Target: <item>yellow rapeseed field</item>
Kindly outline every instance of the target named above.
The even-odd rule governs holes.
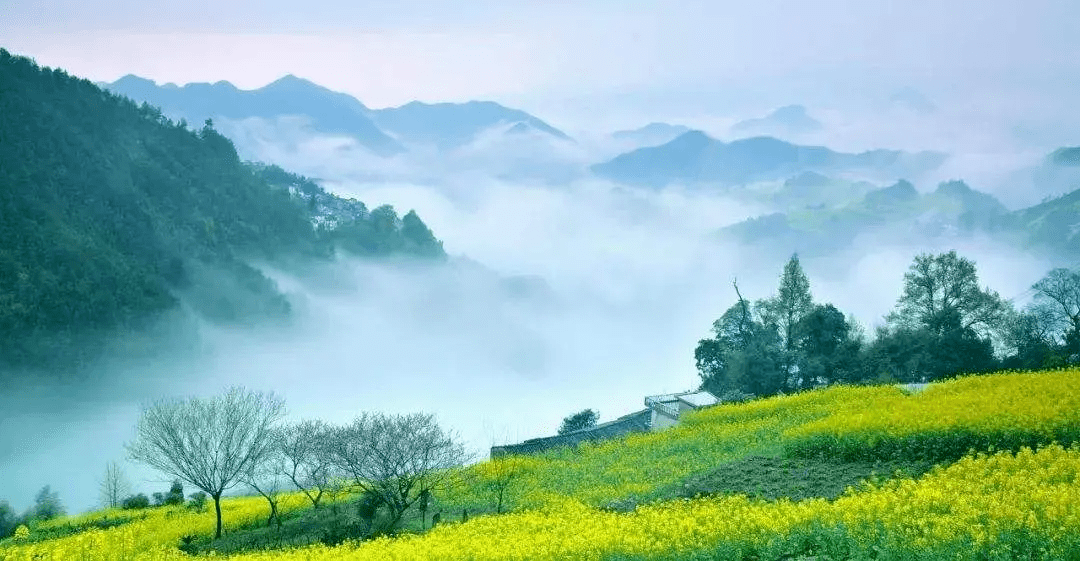
[[[445,523],[426,533],[330,547],[319,546],[235,555],[230,559],[290,561],[298,560],[635,559],[778,559],[806,554],[824,558],[955,559],[1080,559],[1080,450],[1074,443],[1080,427],[1080,370],[1034,373],[1009,373],[954,379],[910,396],[896,387],[838,387],[746,403],[719,406],[691,414],[674,429],[527,458],[505,458],[464,469],[465,484],[436,498],[441,506],[494,502],[500,489],[513,513],[475,516],[465,523]],[[901,454],[928,454],[937,448],[964,456],[916,480],[898,479],[851,490],[836,500],[764,501],[738,496],[712,497],[647,504],[627,514],[600,508],[608,502],[632,496],[644,497],[657,488],[752,453],[780,452],[849,457]],[[34,543],[25,533],[0,545],[0,561],[189,559],[176,548],[182,536],[212,534],[214,514],[166,507],[149,511],[120,526]],[[235,498],[223,502],[226,529],[264,522],[268,508],[262,498]],[[304,507],[302,495],[283,500],[288,509]],[[983,445],[1001,450],[987,454],[962,454]],[[127,514],[110,511],[86,516],[119,517]]]

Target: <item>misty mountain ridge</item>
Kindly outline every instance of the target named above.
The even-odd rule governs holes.
[[[568,135],[526,112],[489,101],[471,101],[463,103],[426,103],[415,101],[396,107],[372,110],[352,96],[332,90],[290,74],[256,90],[240,90],[229,82],[156,85],[154,81],[132,75],[128,75],[104,87],[116,93],[160,107],[169,116],[200,122],[207,118],[223,118],[233,120],[256,118],[272,120],[284,116],[301,116],[306,118],[315,132],[329,134],[347,134],[376,154],[386,156],[401,153],[407,149],[405,145],[422,145],[450,149],[466,145],[487,129],[505,124],[522,125],[515,130],[533,130],[542,132],[557,140],[570,141]]]
[[[521,110],[509,108],[491,101],[473,101],[462,103],[437,103],[431,104],[415,101],[398,107],[375,110],[369,113],[376,124],[404,144],[435,146],[441,149],[452,149],[467,145],[489,129],[510,125],[506,132],[519,133],[536,131],[561,141],[571,141],[569,136],[541,120]]]
[[[761,248],[778,255],[794,252],[809,255],[822,255],[850,250],[859,238],[874,239],[874,243],[922,245],[936,241],[986,234],[1009,246],[1025,248],[1038,253],[1080,256],[1080,190],[1055,200],[1023,210],[1012,212],[993,196],[976,190],[963,181],[955,180],[940,183],[933,192],[921,194],[910,181],[901,180],[891,185],[868,192],[859,201],[836,209],[812,208],[786,213],[774,213],[746,220],[722,229],[722,237]]]
[[[692,130],[690,127],[660,122],[653,122],[636,129],[620,130],[611,133],[611,138],[617,141],[622,141],[630,143],[636,147],[657,146],[668,142]]]
[[[53,360],[83,362],[86,350],[70,343],[88,333],[96,339],[121,329],[137,329],[181,305],[209,321],[230,323],[262,318],[286,318],[290,304],[271,281],[250,264],[256,262],[302,267],[305,263],[329,261],[339,249],[365,258],[445,259],[442,245],[413,211],[400,218],[389,205],[370,210],[361,202],[331,195],[312,181],[272,166],[242,163],[233,144],[208,123],[196,131],[168,119],[155,107],[135,103],[61,71],[44,68],[0,49],[0,128],[7,135],[0,145],[0,182],[7,195],[0,200],[0,230],[7,241],[0,249],[0,303],[0,364],[30,366]],[[207,86],[228,92],[229,85]]]
[[[702,131],[692,130],[661,146],[641,148],[618,156],[609,161],[592,166],[591,170],[598,176],[628,184],[655,187],[662,187],[670,183],[737,185],[760,181],[780,180],[803,171],[837,174],[863,174],[871,177],[917,175],[940,166],[947,156],[941,153],[925,151],[916,153],[880,149],[854,154],[836,152],[822,146],[801,146],[771,137],[751,137],[726,143],[712,138]]]
[[[298,115],[306,118],[313,129],[325,133],[349,135],[375,154],[388,155],[399,153],[405,149],[377,127],[370,117],[368,108],[351,96],[331,90],[304,79],[287,75],[261,88],[242,91],[226,80],[213,83],[192,83],[181,86],[170,84],[159,86],[154,81],[132,75],[128,75],[104,87],[118,94],[159,107],[168,116],[198,124],[208,118],[239,120],[252,118],[273,119],[281,116]]]
[[[796,135],[817,132],[824,128],[821,122],[810,116],[803,105],[788,105],[776,109],[764,117],[741,121],[732,126],[730,130],[732,134],[744,135],[748,134],[761,135]]]

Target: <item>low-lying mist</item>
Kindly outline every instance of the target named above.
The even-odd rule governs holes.
[[[559,185],[494,180],[481,172],[442,176],[430,181],[366,181],[348,143],[298,134],[298,145],[265,158],[288,167],[301,151],[314,156],[294,170],[324,179],[327,189],[360,199],[370,207],[392,203],[401,213],[415,208],[453,257],[444,265],[377,264],[347,257],[300,272],[262,266],[292,303],[292,319],[284,326],[224,327],[183,314],[153,359],[112,360],[91,368],[83,382],[29,382],[0,395],[0,496],[25,509],[40,486],[51,484],[72,512],[87,509],[97,501],[97,481],[109,460],[123,459],[141,404],[165,396],[212,395],[235,383],[284,396],[292,419],[317,418],[343,423],[362,411],[431,412],[446,426],[459,432],[481,459],[489,446],[554,433],[563,417],[587,407],[600,411],[602,422],[641,409],[646,395],[694,389],[699,382],[693,362],[693,348],[736,297],[731,282],[737,278],[744,296],[754,300],[774,293],[787,254],[767,255],[730,245],[716,236],[719,228],[770,210],[702,189],[637,190],[585,179]],[[816,301],[831,302],[869,327],[879,324],[899,296],[903,275],[915,253],[954,249],[977,262],[982,282],[1009,297],[1019,295],[1051,265],[983,239],[942,240],[917,246],[890,245],[888,240],[864,239],[839,255],[803,260]],[[137,491],[150,493],[168,488],[161,475],[126,464]]]

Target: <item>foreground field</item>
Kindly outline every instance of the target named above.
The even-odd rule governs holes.
[[[440,508],[450,513],[463,505],[494,512],[496,482],[504,478],[503,508],[510,514],[474,516],[466,523],[445,523],[426,533],[359,543],[246,553],[229,558],[257,560],[386,559],[741,559],[1071,559],[1080,555],[1080,450],[1074,446],[1080,426],[1080,371],[1074,370],[961,378],[910,395],[891,387],[841,387],[701,411],[670,430],[533,458],[483,463],[465,470],[466,483],[438,498]],[[917,479],[901,477],[861,485],[834,499],[768,500],[728,494],[649,502],[666,496],[663,491],[703,473],[746,464],[748,455],[818,459],[819,463],[854,458],[870,461],[907,457],[938,460],[942,465]],[[155,509],[145,517],[105,529],[93,529],[58,539],[32,541],[45,527],[0,545],[0,560],[63,559],[188,559],[177,547],[183,537],[211,533],[214,516],[180,509]],[[260,525],[266,518],[266,505],[261,499],[245,498],[226,502],[226,528]],[[610,504],[629,499],[638,507],[621,512]],[[296,510],[304,503],[294,496],[288,507]],[[89,515],[88,519],[122,515],[114,512]],[[999,452],[969,454],[969,449]]]

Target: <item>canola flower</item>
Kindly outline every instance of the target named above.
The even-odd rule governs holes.
[[[553,560],[779,558],[790,555],[829,554],[846,558],[870,557],[976,559],[1016,556],[1039,559],[1067,559],[1080,551],[1080,449],[1055,446],[971,457],[934,471],[918,481],[899,480],[852,490],[835,501],[820,500],[767,502],[735,496],[679,500],[646,506],[625,514],[603,511],[569,498],[542,508],[505,515],[477,517],[464,524],[445,524],[423,535],[379,539],[368,542],[251,553],[229,557],[239,561],[404,560]],[[184,515],[170,516],[167,512],[151,520],[131,523],[139,528],[96,531],[46,543],[0,549],[3,561],[27,561],[34,559],[142,560],[186,558],[166,538],[190,527]],[[249,508],[247,500],[233,500],[230,509]],[[206,516],[187,515],[212,530]]]
[[[850,459],[923,458],[937,461],[958,459],[970,450],[1017,449],[1023,446],[1036,447],[1053,441],[1068,443],[1080,440],[1080,386],[1074,382],[1080,378],[1080,368],[1049,372],[1011,373],[964,377],[933,385],[918,394],[907,395],[896,388],[881,388],[860,400],[838,401],[824,418],[784,430],[783,437],[788,453],[803,456],[821,456]]]
[[[1080,369],[1036,373],[1007,373],[950,380],[911,396],[894,387],[838,387],[740,404],[722,405],[686,415],[682,423],[672,429],[525,458],[505,458],[462,469],[463,484],[436,497],[440,507],[474,504],[495,505],[494,493],[502,489],[511,514],[473,517],[467,524],[445,524],[425,534],[328,547],[320,546],[233,556],[249,560],[396,559],[677,559],[778,558],[794,555],[830,555],[834,558],[1053,559],[1080,558],[1080,451],[1049,442],[1074,443],[1080,426],[1080,390],[1074,387]],[[763,502],[739,496],[682,500],[644,506],[631,513],[615,513],[598,507],[628,497],[642,497],[691,475],[752,453],[804,453],[832,457],[885,456],[914,457],[943,450],[959,459],[968,448],[987,449],[991,446],[1019,451],[964,457],[950,466],[934,470],[917,481],[902,479],[854,490],[834,501],[819,500]],[[0,561],[43,559],[130,560],[190,558],[175,547],[182,536],[212,534],[213,515],[177,509],[156,509],[119,526],[33,543],[27,531],[0,546]],[[223,504],[227,529],[265,521],[266,502],[255,497],[229,499]],[[282,501],[287,510],[306,505],[301,494]]]

